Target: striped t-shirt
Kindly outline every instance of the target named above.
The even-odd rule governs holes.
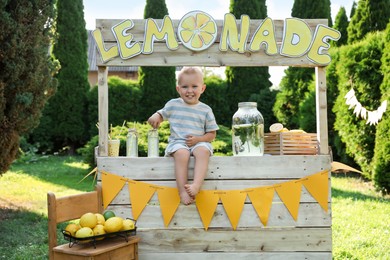
[[[199,136],[203,136],[206,132],[215,131],[219,129],[217,124],[213,113],[211,108],[207,105],[201,102],[194,105],[190,105],[185,103],[182,98],[171,99],[171,100],[167,102],[163,109],[158,111],[162,116],[164,120],[168,120],[170,124],[170,133],[169,142],[182,141],[186,141],[186,136],[190,135]]]

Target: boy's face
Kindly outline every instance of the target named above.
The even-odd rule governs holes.
[[[203,80],[202,76],[194,73],[190,74],[186,74],[182,75],[180,82],[180,83],[176,88],[176,89],[180,96],[184,101],[186,103],[192,105],[197,104],[201,95],[204,91],[206,87],[204,83],[203,84]]]

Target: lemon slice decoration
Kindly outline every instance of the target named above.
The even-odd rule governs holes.
[[[193,11],[186,14],[180,21],[178,27],[178,35],[180,40],[185,47],[191,50],[196,51],[201,51],[206,49],[212,45],[216,39],[217,35],[217,26],[215,20],[211,16],[204,12],[200,11]]]

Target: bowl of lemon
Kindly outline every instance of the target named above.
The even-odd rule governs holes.
[[[136,235],[136,220],[129,218],[124,218],[117,216],[112,210],[106,210],[103,214],[90,212],[83,214],[80,218],[69,223],[62,231],[65,240],[69,241],[69,246],[71,247],[75,244],[84,244],[92,242],[96,249],[96,242],[108,238],[121,236],[128,242],[128,237]]]

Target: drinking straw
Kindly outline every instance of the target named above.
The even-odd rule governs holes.
[[[126,120],[124,120],[124,121],[121,128],[119,135],[120,136],[121,136],[123,128],[126,122]]]

